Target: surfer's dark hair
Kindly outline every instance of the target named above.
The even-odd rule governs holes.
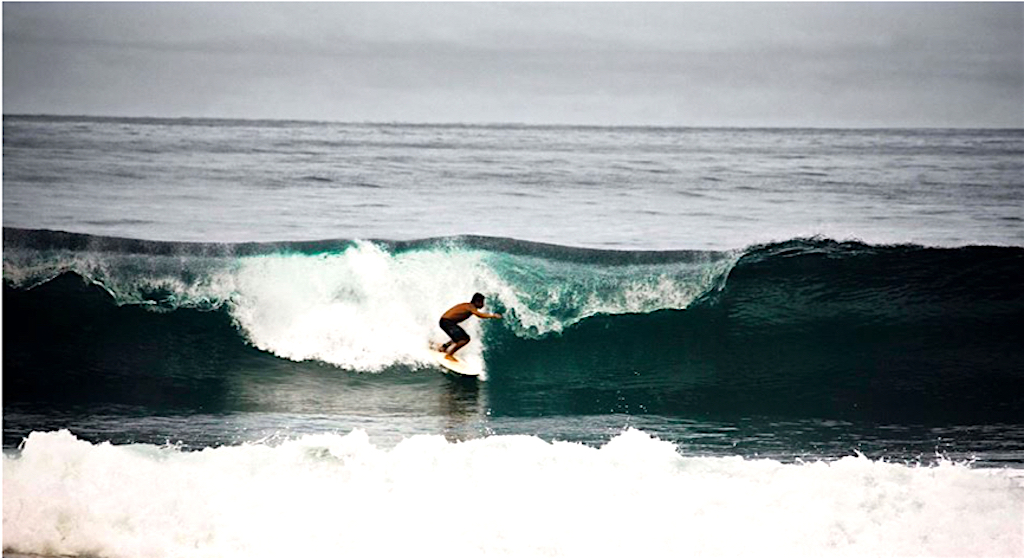
[[[472,297],[471,302],[474,303],[483,303],[485,298],[483,294],[479,293],[475,293]]]

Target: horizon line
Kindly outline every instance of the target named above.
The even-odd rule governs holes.
[[[502,122],[436,122],[389,120],[325,120],[302,118],[226,117],[212,116],[146,116],[40,113],[4,113],[2,118],[46,118],[69,119],[170,121],[174,122],[195,121],[228,122],[272,122],[296,124],[376,126],[495,128],[522,128],[641,129],[697,129],[800,130],[990,130],[1016,131],[1024,130],[1024,126],[965,126],[915,125],[862,125],[852,126],[830,125],[745,125],[724,124],[712,125],[664,124],[594,124]]]

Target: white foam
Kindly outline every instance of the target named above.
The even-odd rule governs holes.
[[[230,272],[235,291],[231,299],[231,313],[246,336],[257,347],[292,360],[314,359],[351,369],[374,371],[395,364],[434,364],[426,347],[429,340],[447,341],[437,322],[444,311],[454,304],[468,301],[474,292],[490,292],[501,283],[474,253],[411,252],[393,256],[372,243],[361,242],[339,254],[252,257],[240,260],[238,268]],[[459,357],[482,369],[482,345],[478,320],[472,319],[462,325],[476,341],[460,352]]]
[[[439,436],[414,436],[387,450],[375,446],[361,430],[349,434],[308,436],[273,447],[255,444],[188,452],[145,445],[117,446],[82,442],[66,431],[30,434],[19,457],[5,456],[3,467],[3,542],[5,550],[30,553],[131,557],[430,556],[1001,556],[1024,556],[1024,487],[1009,469],[977,470],[958,464],[918,467],[851,457],[828,463],[785,464],[770,460],[683,457],[673,445],[628,429],[600,449],[569,443],[548,443],[532,436],[496,436],[454,444]]]

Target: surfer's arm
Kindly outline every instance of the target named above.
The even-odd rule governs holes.
[[[502,314],[493,314],[480,311],[473,307],[470,307],[470,311],[476,316],[483,319],[498,319],[502,318]]]

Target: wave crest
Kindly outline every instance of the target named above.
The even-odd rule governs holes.
[[[444,310],[480,291],[488,296],[488,308],[507,314],[501,326],[470,320],[465,327],[478,342],[464,349],[462,355],[482,367],[488,329],[503,328],[522,338],[538,338],[558,333],[594,315],[642,314],[664,309],[683,309],[721,285],[740,254],[725,252],[619,252],[583,249],[479,237],[459,237],[408,242],[364,241],[332,241],[254,245],[220,245],[154,242],[61,233],[5,229],[4,277],[9,284],[28,289],[70,271],[105,289],[119,305],[140,305],[158,309],[196,308],[205,310],[226,309],[248,342],[261,349],[291,360],[318,360],[349,369],[379,371],[396,364],[429,365],[426,342],[447,340],[435,324]]]

